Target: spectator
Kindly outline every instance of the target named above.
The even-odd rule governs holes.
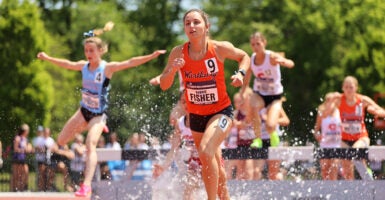
[[[0,140],[0,168],[2,168],[3,164],[3,163],[2,154],[3,156],[2,151],[2,143]]]
[[[43,192],[44,191],[53,190],[53,181],[52,177],[53,179],[52,172],[50,175],[49,165],[50,167],[51,163],[52,149],[53,149],[55,144],[55,140],[51,137],[51,133],[50,128],[44,128],[43,131],[43,140],[42,140],[44,147],[43,145],[42,149],[44,152],[44,163],[42,167],[42,171],[41,176],[42,174],[41,186],[40,186]]]
[[[84,177],[85,164],[86,156],[86,147],[84,143],[84,138],[82,134],[79,134],[75,136],[75,140],[74,142],[71,146],[71,150],[72,150],[74,154],[74,158],[70,162],[70,172],[72,184],[71,184],[73,189],[74,188],[78,189]]]
[[[133,133],[129,139],[126,142],[124,146],[124,150],[137,150],[139,147],[139,134],[137,133]],[[139,162],[139,160],[132,160],[128,161],[128,167],[126,170],[126,172],[128,179],[131,179],[136,168]]]
[[[148,159],[146,159],[141,161],[137,164],[136,170],[134,172],[132,178],[131,176],[131,180],[146,180],[152,177],[152,161]],[[140,133],[139,136],[139,140],[138,149],[141,150],[149,150],[150,147],[147,145],[147,141],[145,133]]]
[[[68,186],[70,186],[69,165],[69,161],[74,158],[74,156],[73,152],[69,149],[67,145],[61,146],[57,145],[52,138],[53,142],[54,143],[47,144],[47,167],[46,172],[47,176],[46,189],[48,191],[58,191],[58,190],[55,185],[55,180],[56,174],[57,172],[62,173],[63,177],[64,189],[72,192],[72,189]],[[51,132],[50,128],[45,127],[44,131],[47,138],[51,138]]]
[[[160,150],[162,146],[160,145],[159,138],[157,137],[151,137],[150,140],[151,145],[151,149],[158,150]]]
[[[370,162],[369,164],[371,169],[373,173],[373,178],[376,180],[384,179],[383,168],[383,162],[382,160],[378,160],[374,159],[375,160],[370,160]],[[375,146],[381,146],[382,144],[382,140],[377,138]]]
[[[34,138],[32,143],[34,148],[36,165],[36,178],[37,190],[40,191],[46,191],[46,146],[45,144],[46,140],[44,136],[44,130],[43,126],[39,125],[37,129],[37,136]],[[54,142],[53,140],[52,138],[52,142]]]
[[[39,126],[38,129],[37,136],[33,141],[34,148],[35,152],[35,157],[37,164],[37,183],[38,191],[46,191],[49,187],[48,181],[49,183],[49,181],[47,165],[49,164],[51,155],[51,151],[46,150],[52,148],[55,143],[54,139],[51,137],[51,133],[49,128],[44,128],[43,126]]]
[[[28,190],[28,179],[29,167],[26,160],[27,154],[33,152],[32,145],[28,141],[28,136],[30,129],[27,124],[22,124],[18,130],[17,134],[14,139],[13,143],[12,172],[11,182],[10,187],[10,191],[14,192],[19,191],[24,191]]]
[[[110,171],[112,178],[112,180],[120,180],[122,175],[125,168],[125,161],[119,160],[114,160],[112,161],[107,161],[108,167]],[[112,132],[109,137],[111,142],[107,143],[106,148],[110,148],[116,150],[120,150],[122,149],[118,141],[118,137],[116,133],[117,132]]]
[[[110,180],[111,178],[110,170],[109,170],[107,162],[98,162],[97,172],[95,173],[97,180]],[[105,143],[105,138],[102,136],[98,139],[97,148],[105,148],[106,144]]]
[[[70,165],[69,167],[70,160],[74,159],[74,153],[69,149],[68,145],[60,146],[59,146],[55,144],[53,151],[52,149],[51,164],[48,168],[49,172],[53,178],[51,180],[55,181],[55,176],[58,172],[62,174],[63,176],[64,189],[69,192],[73,192],[72,188],[70,186],[71,181],[70,178],[69,171]],[[53,183],[47,183],[53,186],[55,186]],[[54,191],[58,190],[54,187],[52,189]]]
[[[135,160],[130,160],[128,166],[126,173],[129,179],[134,180],[145,180],[146,177],[151,177],[152,171],[152,164],[150,160],[141,160],[143,161]],[[134,133],[131,137],[130,142],[125,144],[125,150],[149,150],[149,147],[146,143],[146,138],[144,133]]]
[[[139,134],[137,133],[133,133],[126,141],[124,145],[124,150],[137,149],[139,144]]]
[[[161,146],[161,149],[166,150],[167,150],[171,149],[171,145],[170,141],[172,141],[173,134],[169,134],[166,141],[163,142]]]
[[[106,144],[106,148],[111,148],[117,150],[121,150],[121,147],[118,141],[118,137],[116,133],[117,132],[112,132],[110,135],[109,140],[110,138],[110,142]]]
[[[147,144],[146,134],[144,133],[140,133],[139,136],[139,140],[138,149],[144,150],[148,150],[149,148],[149,146]]]

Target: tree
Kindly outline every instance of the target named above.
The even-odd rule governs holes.
[[[57,3],[60,1],[40,1],[40,6],[44,13],[43,18],[48,29],[58,43],[51,46],[47,52],[54,52],[53,55],[74,60],[85,59],[82,46],[83,32],[96,28],[103,27],[107,21],[113,21],[115,25],[112,31],[101,35],[102,39],[108,43],[109,51],[103,58],[108,61],[121,61],[131,57],[150,53],[157,49],[168,49],[176,43],[178,37],[171,30],[174,19],[178,17],[178,1],[173,2],[133,1],[96,1],[87,1],[77,2],[62,0],[66,3]],[[148,82],[150,78],[160,73],[164,66],[167,56],[160,56],[159,58],[143,66],[114,74],[114,78],[111,82],[112,88],[110,95],[110,108],[108,112],[108,125],[111,131],[115,131],[123,138],[134,132],[146,131],[158,135],[169,132],[168,117],[168,112],[175,101],[176,91],[170,91],[163,93],[159,88],[149,86]],[[80,74],[49,66],[50,74],[55,77],[55,88],[61,88],[55,100],[55,106],[52,112],[56,120],[51,124],[59,130],[68,118],[78,107],[80,83]],[[61,82],[67,83],[63,89]],[[160,11],[154,13],[153,9]]]
[[[161,73],[166,63],[167,55],[164,55],[144,66],[139,67],[125,74],[121,73],[116,76],[117,80],[113,86],[120,89],[115,90],[114,96],[111,94],[111,101],[114,105],[111,106],[111,117],[109,123],[118,130],[122,134],[128,135],[134,132],[145,132],[159,137],[164,138],[169,134],[171,128],[168,122],[168,117],[172,106],[176,101],[179,96],[176,83],[174,89],[165,92],[161,91],[159,87],[150,86],[148,82],[151,78]],[[179,43],[178,38],[178,32],[173,31],[174,25],[179,20],[179,16],[181,9],[181,0],[167,1],[160,1],[148,0],[144,1],[129,1],[130,7],[136,7],[126,15],[125,22],[134,36],[131,40],[126,41],[135,48],[135,54],[146,54],[151,52],[156,49],[167,49],[169,53],[172,47]]]
[[[212,0],[205,1],[204,8],[211,16],[214,28],[212,34],[217,38],[224,38],[233,42],[250,52],[247,44],[249,35],[256,30],[263,32],[268,40],[268,48],[285,52],[286,56],[294,60],[296,65],[294,69],[282,71],[285,90],[284,94],[288,99],[284,106],[291,120],[289,128],[289,140],[302,142],[313,139],[310,132],[314,125],[316,108],[326,93],[330,91],[340,91],[343,78],[347,75],[355,75],[360,82],[363,93],[370,96],[377,92],[384,91],[384,68],[382,64],[384,60],[384,33],[385,3],[379,0],[359,1],[305,1],[295,0],[273,1],[262,1]],[[370,118],[367,123],[370,127]],[[219,2],[223,6],[217,6]]]
[[[44,71],[44,67],[35,61],[36,53],[46,45],[45,40],[48,36],[44,30],[43,24],[40,19],[39,12],[36,6],[28,2],[11,1],[5,0],[0,5],[0,41],[0,58],[2,61],[2,72],[0,80],[1,87],[0,92],[2,99],[0,106],[0,127],[2,131],[2,137],[6,145],[11,143],[16,130],[22,123],[26,123],[30,125],[32,134],[39,124],[47,124],[51,119],[50,109],[53,105],[52,96],[53,98],[53,90],[50,76]]]

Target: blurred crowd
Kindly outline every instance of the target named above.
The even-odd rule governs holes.
[[[12,145],[8,148],[8,152],[3,155],[0,141],[0,169],[3,165],[3,159],[11,161],[10,191],[31,191],[28,183],[31,167],[36,173],[35,187],[37,191],[58,191],[62,190],[71,192],[77,190],[83,181],[84,175],[86,156],[86,148],[84,135],[80,134],[76,135],[75,140],[68,146],[59,146],[53,137],[49,127],[38,126],[35,137],[29,140],[30,128],[28,124],[22,124],[16,132]],[[124,174],[133,180],[143,180],[147,177],[151,177],[152,169],[152,161],[148,160],[134,161],[110,161],[98,163],[97,172],[95,175],[95,180],[120,180]],[[117,133],[113,132],[100,137],[97,146],[99,148],[109,148],[118,150],[127,149],[147,150],[152,148],[159,149],[164,147],[160,146],[157,138],[149,138],[143,133],[134,133],[124,144],[122,149]],[[56,184],[58,181],[63,183],[63,188],[59,188]],[[62,180],[57,180],[57,174],[61,174]]]
[[[12,144],[11,164],[11,172],[10,191],[25,191],[29,190],[28,184],[30,167],[34,168],[36,172],[36,182],[35,182],[37,191],[58,191],[56,184],[56,175],[61,172],[63,179],[64,189],[68,191],[73,191],[75,187],[77,187],[81,179],[84,168],[85,148],[83,135],[78,135],[73,143],[69,146],[59,146],[51,136],[51,129],[48,127],[38,126],[35,137],[30,142],[29,139],[30,127],[26,124],[22,124],[17,132]],[[32,155],[32,159],[27,158]],[[30,160],[34,160],[31,164]]]

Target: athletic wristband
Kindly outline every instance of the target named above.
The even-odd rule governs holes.
[[[246,74],[245,70],[243,69],[239,69],[238,72],[239,73],[244,77]]]

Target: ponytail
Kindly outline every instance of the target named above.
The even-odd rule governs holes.
[[[108,45],[99,38],[95,36],[99,36],[105,32],[110,31],[111,31],[114,26],[114,24],[112,21],[108,21],[103,28],[91,30],[83,33],[83,37],[85,37],[84,44],[87,43],[94,43],[98,46],[97,47],[102,49],[103,50],[103,54],[107,52],[108,52]]]
[[[105,32],[111,31],[114,26],[114,23],[112,21],[108,21],[110,22],[107,22],[103,28],[104,29],[97,29],[93,30],[94,35],[97,36],[98,36],[104,33]]]
[[[111,31],[114,26],[114,23],[112,21],[108,21],[110,22],[107,22],[103,28],[96,29],[88,31],[89,32],[84,32],[83,35],[85,38],[99,36],[105,32]]]

